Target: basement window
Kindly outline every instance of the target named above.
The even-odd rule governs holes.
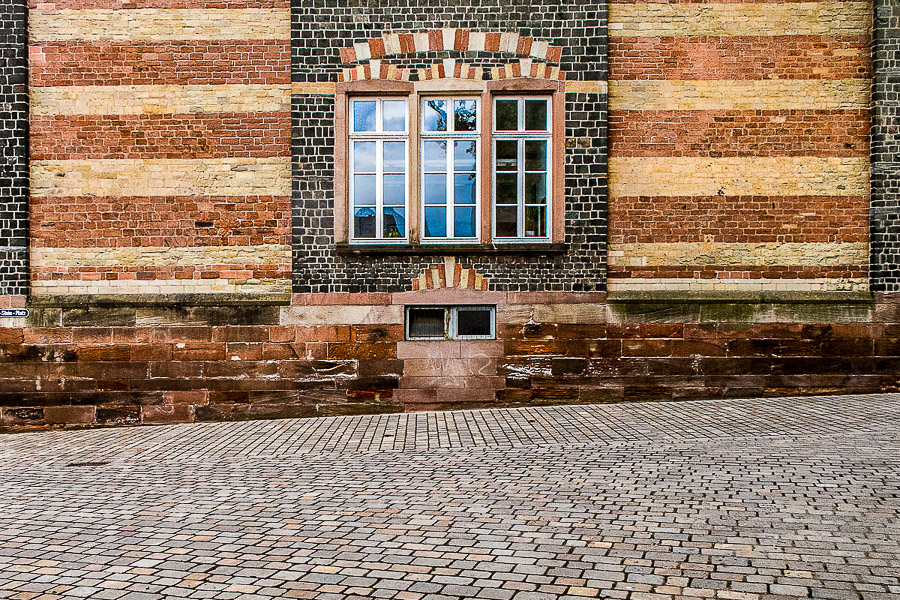
[[[426,307],[406,307],[406,339],[411,340],[478,340],[495,338],[496,311],[494,306],[466,306]]]

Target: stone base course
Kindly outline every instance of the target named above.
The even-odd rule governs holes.
[[[874,392],[900,390],[900,303],[896,296],[879,296],[875,302],[849,298],[842,301],[681,302],[654,300],[607,301],[605,294],[460,292],[477,304],[497,304],[497,340],[432,342],[404,341],[403,305],[437,302],[449,293],[443,289],[395,294],[295,295],[291,306],[210,306],[101,303],[60,306],[45,302],[31,306],[28,319],[5,319],[0,330],[0,429],[11,430],[64,425],[93,426],[338,415],[504,406]],[[27,305],[23,297],[9,297],[9,308]]]

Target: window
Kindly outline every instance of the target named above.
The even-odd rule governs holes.
[[[424,216],[423,241],[436,241],[447,240],[477,242],[479,237],[480,190],[478,173],[479,161],[479,101],[474,98],[424,98],[421,103],[422,173],[422,212]]]
[[[407,238],[408,191],[407,173],[408,158],[407,103],[406,99],[356,99],[351,104],[350,161],[350,197],[352,201],[352,239],[358,241],[401,241]]]
[[[495,339],[495,306],[467,306],[429,307],[406,307],[406,339],[411,340],[464,340]]]
[[[514,98],[496,98],[494,113],[494,236],[499,239],[549,238],[548,223],[551,187],[550,182],[551,125],[550,121],[549,98],[518,97]]]
[[[335,240],[338,244],[375,245],[371,252],[406,253],[410,249],[385,249],[384,245],[496,245],[499,252],[515,252],[517,247],[564,242],[564,180],[561,166],[565,151],[564,82],[515,78],[508,80],[424,80],[419,82],[366,80],[339,83],[336,89],[335,192]]]

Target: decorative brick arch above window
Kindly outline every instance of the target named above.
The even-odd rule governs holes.
[[[442,262],[425,269],[411,281],[411,287],[413,291],[451,288],[456,289],[488,291],[488,279],[474,269],[456,262],[453,257],[448,257]]]
[[[490,52],[505,53],[557,64],[561,61],[562,48],[551,46],[548,42],[521,35],[516,32],[479,32],[466,29],[445,28],[413,33],[389,33],[340,49],[341,62],[347,65],[391,56],[439,51],[470,52]]]
[[[346,82],[368,80],[411,81],[411,74],[415,72],[419,81],[425,81],[441,79],[492,80],[500,80],[518,78],[526,78],[559,81],[565,80],[565,73],[557,67],[528,58],[516,62],[494,67],[481,67],[451,59],[447,59],[434,63],[427,67],[411,70],[384,63],[379,60],[373,60],[368,64],[343,69],[339,76],[339,82]]]

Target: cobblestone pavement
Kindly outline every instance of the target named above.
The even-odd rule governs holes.
[[[893,395],[555,407],[23,434],[0,436],[0,598],[236,598],[253,600],[265,598],[485,598],[525,600],[592,597],[657,600],[693,597],[733,599],[780,598],[900,598],[900,394]]]

